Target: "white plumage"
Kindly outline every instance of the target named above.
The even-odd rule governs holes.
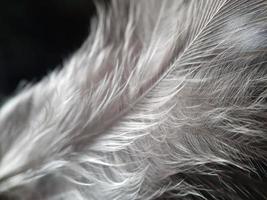
[[[29,86],[7,102],[0,111],[0,191],[3,198],[23,200],[131,200],[176,199],[190,200],[199,199],[237,200],[266,199],[267,139],[267,1],[263,0],[113,0],[107,8],[97,4],[98,16],[92,21],[91,34],[80,49],[67,61],[62,69],[54,72],[37,84]]]

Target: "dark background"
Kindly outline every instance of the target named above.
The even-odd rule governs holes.
[[[95,8],[92,0],[0,0],[0,101],[6,97],[12,95],[21,82],[35,82],[45,75],[55,67],[60,67],[64,59],[70,56],[73,52],[79,48],[89,33],[90,18],[95,15]]]

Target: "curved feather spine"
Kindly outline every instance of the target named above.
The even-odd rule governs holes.
[[[266,94],[265,90],[266,72],[265,68],[266,36],[262,35],[266,29],[265,1],[155,1],[138,1],[114,1],[106,15],[99,7],[99,21],[96,30],[84,45],[66,65],[62,71],[56,73],[32,88],[31,101],[32,112],[27,127],[17,127],[18,137],[11,138],[10,147],[3,148],[0,170],[1,177],[5,177],[0,186],[1,192],[20,185],[28,185],[44,178],[49,174],[63,182],[63,198],[93,199],[153,199],[162,195],[168,195],[188,199],[191,195],[203,198],[205,190],[213,196],[225,193],[200,178],[205,177],[211,181],[226,177],[227,167],[230,166],[239,173],[260,173],[252,160],[266,159],[266,150],[260,146],[266,142],[264,118],[266,119],[264,110]],[[222,180],[221,183],[227,191],[229,180]],[[7,168],[7,163],[12,163],[12,168]],[[252,19],[256,9],[256,20]],[[5,141],[8,134],[2,134]],[[115,28],[111,28],[115,21]],[[22,96],[15,97],[21,100]],[[41,147],[43,151],[37,151]]]

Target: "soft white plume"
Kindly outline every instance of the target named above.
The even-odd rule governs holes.
[[[263,0],[113,0],[108,7],[97,4],[98,16],[92,21],[91,34],[83,45],[64,65],[63,69],[53,72],[37,84],[29,86],[7,102],[0,111],[0,192],[3,198],[19,200],[126,200],[181,199],[185,200],[204,199],[238,200],[245,199],[266,199],[267,135],[267,1]]]

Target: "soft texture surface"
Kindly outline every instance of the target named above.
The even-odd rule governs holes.
[[[263,0],[114,0],[107,6],[97,5],[98,16],[92,23],[91,34],[84,44],[65,64],[63,69],[54,72],[37,84],[27,87],[3,106],[0,112],[0,199],[30,200],[119,200],[181,199],[186,200],[204,199],[237,200],[266,199],[267,125],[267,2]]]

